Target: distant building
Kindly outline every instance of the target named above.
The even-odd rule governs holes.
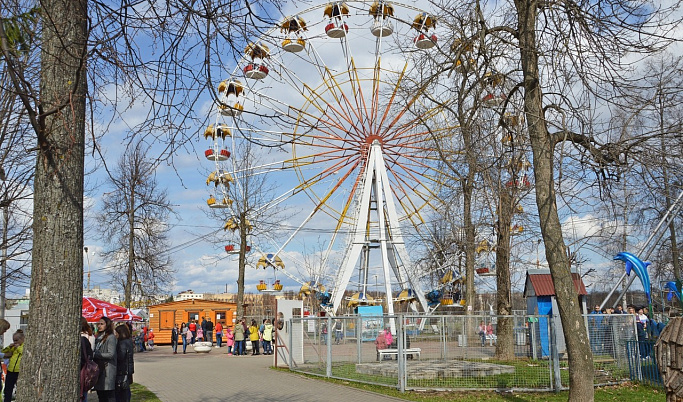
[[[174,300],[176,301],[180,301],[196,299],[204,299],[204,294],[202,293],[195,293],[191,290],[187,290],[187,291],[180,292]]]
[[[10,328],[3,336],[3,346],[9,345],[12,341],[13,334],[19,329],[21,329],[26,332],[27,331],[29,307],[29,299],[26,298],[12,300],[10,299],[6,300],[7,308],[5,311],[5,318],[10,324]]]
[[[233,293],[204,293],[204,299],[209,300],[221,301],[226,302],[235,302],[237,298],[237,294]]]
[[[96,286],[91,289],[87,290],[84,289],[83,294],[84,297],[92,297],[96,299],[119,305],[121,304],[122,300],[121,296],[119,292],[112,289],[104,289]]]

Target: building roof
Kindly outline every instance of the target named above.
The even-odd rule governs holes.
[[[153,305],[147,307],[151,309],[155,309],[161,307],[175,306],[184,305],[193,305],[197,303],[209,304],[234,307],[236,304],[231,302],[227,302],[211,300],[201,299],[189,299],[185,300],[182,300]]]
[[[529,270],[527,273],[527,280],[525,285],[524,296],[555,296],[555,290],[551,275],[549,270]],[[587,291],[580,275],[576,272],[571,273],[573,279],[574,287],[578,294],[583,296],[587,295]],[[530,285],[532,289],[528,289]]]

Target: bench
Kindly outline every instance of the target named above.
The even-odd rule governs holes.
[[[378,360],[383,360],[385,356],[390,356],[394,355],[398,356],[398,349],[380,349],[376,351],[378,355]],[[408,348],[403,350],[404,355],[412,356],[417,355],[417,358],[420,359],[421,348]]]

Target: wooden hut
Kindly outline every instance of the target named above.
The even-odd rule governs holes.
[[[189,300],[177,301],[149,306],[149,326],[155,331],[155,344],[166,345],[171,344],[171,333],[174,323],[177,323],[179,327],[182,322],[186,323],[193,319],[200,325],[203,318],[209,319],[215,324],[220,321],[224,327],[234,327],[234,320],[237,308],[235,303],[198,299],[193,299]],[[215,330],[214,332],[214,342],[215,340]],[[182,340],[178,343],[182,344]]]

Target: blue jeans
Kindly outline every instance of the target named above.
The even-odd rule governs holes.
[[[177,340],[173,341],[172,342],[172,349],[175,354],[177,352],[178,342]]]
[[[183,353],[186,353],[187,341],[186,337],[184,335],[183,337]]]
[[[237,355],[243,355],[244,353],[244,341],[235,341],[235,350],[234,354]]]
[[[216,336],[217,346],[220,348],[222,345],[222,335],[221,333],[217,333]]]

